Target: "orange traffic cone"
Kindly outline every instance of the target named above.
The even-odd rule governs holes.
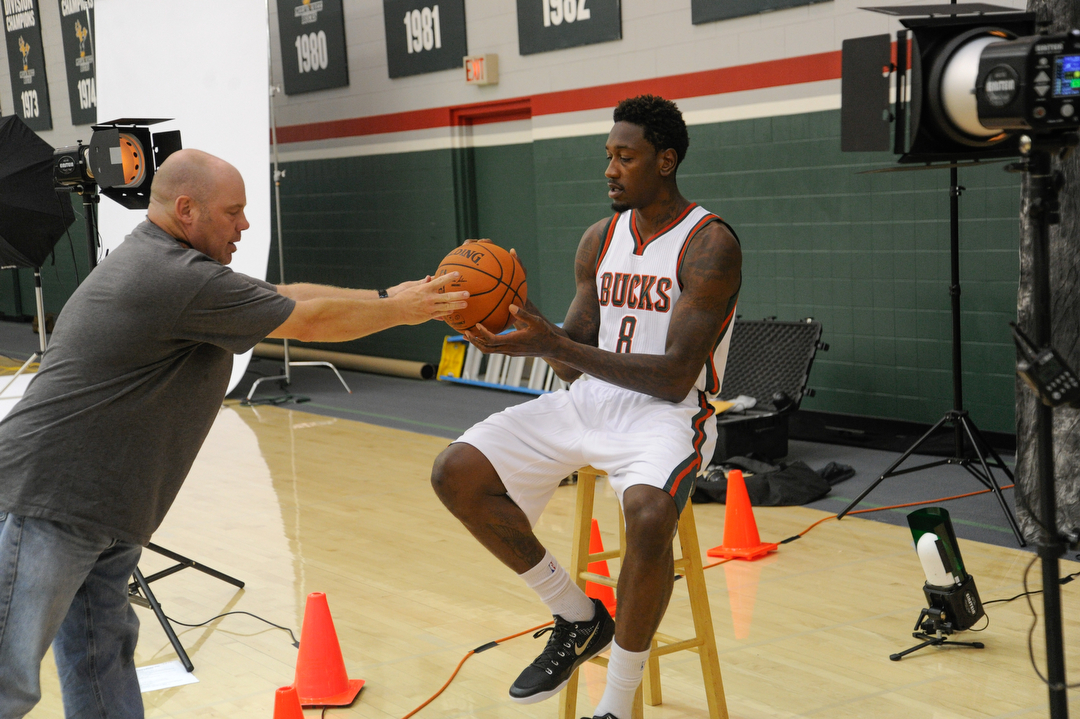
[[[276,692],[273,719],[304,719],[302,708],[298,694],[294,686],[280,687]]]
[[[587,581],[585,592],[588,597],[600,600],[607,609],[610,615],[614,616],[616,611],[616,600],[613,588],[605,585]],[[597,520],[593,518],[591,526],[589,553],[594,554],[604,551]],[[610,577],[607,560],[588,563],[588,572],[606,577]]]
[[[294,685],[303,706],[343,706],[352,704],[365,681],[348,679],[338,640],[325,594],[320,592],[314,592],[308,595],[303,624]]]
[[[725,521],[723,545],[708,550],[708,556],[754,560],[778,549],[778,544],[761,542],[750,502],[741,470],[732,470],[728,473]]]

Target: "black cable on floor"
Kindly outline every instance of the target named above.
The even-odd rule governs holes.
[[[195,628],[204,626],[216,620],[226,616],[239,614],[250,616],[275,628],[288,632],[291,638],[294,647],[299,648],[299,642],[290,628],[284,626],[278,625],[250,612],[237,610],[224,613],[211,618],[201,623],[193,624],[182,622],[171,617],[165,616],[169,621],[182,626]]]

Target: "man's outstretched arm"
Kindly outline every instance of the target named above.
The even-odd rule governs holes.
[[[444,285],[458,278],[455,271],[438,278],[405,283],[396,287],[393,296],[385,299],[379,298],[374,290],[347,290],[329,287],[325,289],[336,291],[321,294],[311,289],[324,287],[317,285],[299,285],[303,289],[294,296],[290,293],[297,285],[286,285],[278,287],[279,293],[297,300],[292,313],[277,329],[270,333],[269,337],[313,341],[336,342],[359,338],[399,325],[414,325],[433,319],[440,319],[459,309],[466,308],[468,292],[440,292]],[[355,293],[371,293],[369,297]]]
[[[354,299],[380,299],[378,290],[344,288],[327,285],[308,283],[290,283],[276,286],[278,293],[298,301],[325,298]],[[432,277],[428,276],[422,280],[408,281],[386,289],[388,297],[393,298],[399,293],[411,287],[430,282]]]
[[[595,347],[599,323],[599,311],[594,278],[590,279],[592,300],[596,305],[596,322],[591,344],[576,339],[591,330],[589,305],[584,304],[581,275],[583,271],[582,253],[579,248],[578,272],[579,278],[575,304],[583,300],[573,324],[564,335],[554,331],[547,321],[521,308],[513,310],[518,331],[498,337],[479,329],[470,337],[481,350],[515,356],[542,356],[557,367],[569,368],[629,389],[670,401],[680,401],[687,396],[708,356],[714,348],[740,287],[741,279],[741,252],[737,241],[723,223],[712,223],[704,227],[692,239],[681,269],[682,294],[673,308],[664,355],[613,353]],[[595,253],[590,267],[595,267]]]

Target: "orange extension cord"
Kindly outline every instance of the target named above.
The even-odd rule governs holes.
[[[555,623],[550,621],[540,625],[488,643],[469,651],[459,662],[446,682],[432,696],[406,715],[401,719],[409,719],[426,707],[446,690],[455,678],[466,661],[473,655],[495,647],[504,642],[541,629]],[[847,513],[852,515],[932,504],[975,496],[992,491],[988,488],[984,490],[937,499],[857,510]],[[815,522],[799,533],[779,542],[785,544],[800,538],[819,525],[829,520],[836,519],[838,515],[831,515]],[[732,559],[723,559],[703,566],[704,570],[732,561]],[[1001,490],[1012,489],[1014,485],[1001,486]]]

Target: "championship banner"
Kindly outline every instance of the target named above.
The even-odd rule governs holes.
[[[95,43],[94,26],[94,0],[59,0],[61,24],[72,125],[94,124],[97,120],[96,78],[94,52]]]
[[[464,56],[468,55],[464,0],[384,0],[383,7],[389,77],[396,78],[450,69],[462,69]]]
[[[3,0],[4,27],[13,98],[16,113],[31,129],[39,131],[52,129],[52,121],[40,28],[40,14],[35,0]]]
[[[284,80],[284,90],[287,96],[349,85],[342,0],[277,0],[277,12]]]
[[[826,0],[692,0],[692,24],[701,24],[721,20],[756,14],[767,11],[782,9],[824,2]]]
[[[520,54],[526,55],[621,39],[621,0],[517,0],[519,47]]]

